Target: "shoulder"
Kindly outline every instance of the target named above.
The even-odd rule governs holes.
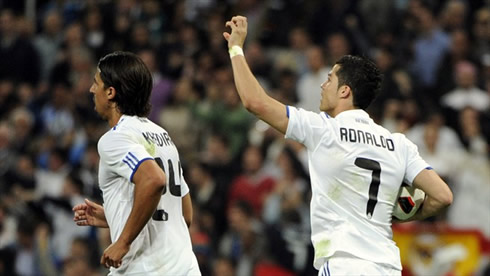
[[[109,151],[113,149],[125,146],[128,142],[132,141],[131,137],[133,136],[129,133],[124,131],[112,130],[112,129],[107,132],[99,139],[98,144],[98,151],[101,156],[103,152]]]
[[[392,133],[392,136],[394,141],[398,146],[399,147],[403,148],[406,151],[418,151],[418,148],[416,144],[406,137],[406,135],[401,133]]]
[[[287,115],[289,119],[294,118],[292,119],[298,118],[302,120],[307,120],[312,122],[321,123],[325,123],[328,121],[333,121],[334,118],[330,117],[327,113],[323,112],[318,113],[306,110],[305,109],[292,106],[286,106],[287,110]]]
[[[391,134],[394,140],[399,143],[412,143],[406,136],[405,134],[401,133],[393,133]]]
[[[139,134],[137,123],[132,117],[122,118],[118,124],[110,129],[99,139],[98,146],[99,153],[110,150],[126,146],[129,144],[137,142],[136,136]]]

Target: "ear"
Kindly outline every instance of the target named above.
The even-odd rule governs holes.
[[[339,94],[340,98],[342,98],[346,99],[350,97],[352,93],[352,92],[351,88],[347,85],[342,85],[339,89]]]
[[[107,96],[108,99],[110,100],[114,99],[115,95],[116,95],[116,91],[114,87],[110,86],[112,87],[110,87],[106,90]]]

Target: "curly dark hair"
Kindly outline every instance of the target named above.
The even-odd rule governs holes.
[[[150,99],[153,83],[151,72],[137,55],[129,52],[116,51],[105,56],[100,59],[98,65],[100,72],[100,76],[104,84],[104,88],[112,87],[116,90],[116,94],[113,100],[117,105],[118,110],[123,114],[132,116],[133,115],[144,117],[148,115],[151,109]]]
[[[376,65],[370,60],[366,58],[357,56],[346,55],[336,62],[340,67],[336,74],[338,78],[338,86],[346,85],[350,87],[353,92],[353,103],[355,107],[365,110],[377,96],[380,91],[382,79],[382,75]]]

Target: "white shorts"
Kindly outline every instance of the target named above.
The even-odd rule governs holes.
[[[365,260],[349,256],[333,256],[326,261],[319,271],[318,276],[326,276],[347,275],[351,276],[355,275],[372,276],[370,275],[397,276],[401,276],[401,271],[398,270],[383,264],[380,264]]]

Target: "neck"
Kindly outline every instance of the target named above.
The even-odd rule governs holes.
[[[120,119],[123,114],[122,114],[115,108],[113,109],[112,109],[107,119],[108,122],[110,127],[112,128],[113,127],[118,123]]]
[[[332,110],[326,112],[332,117],[336,117],[339,114],[345,111],[357,109],[357,108],[351,105],[338,104],[337,107]]]

